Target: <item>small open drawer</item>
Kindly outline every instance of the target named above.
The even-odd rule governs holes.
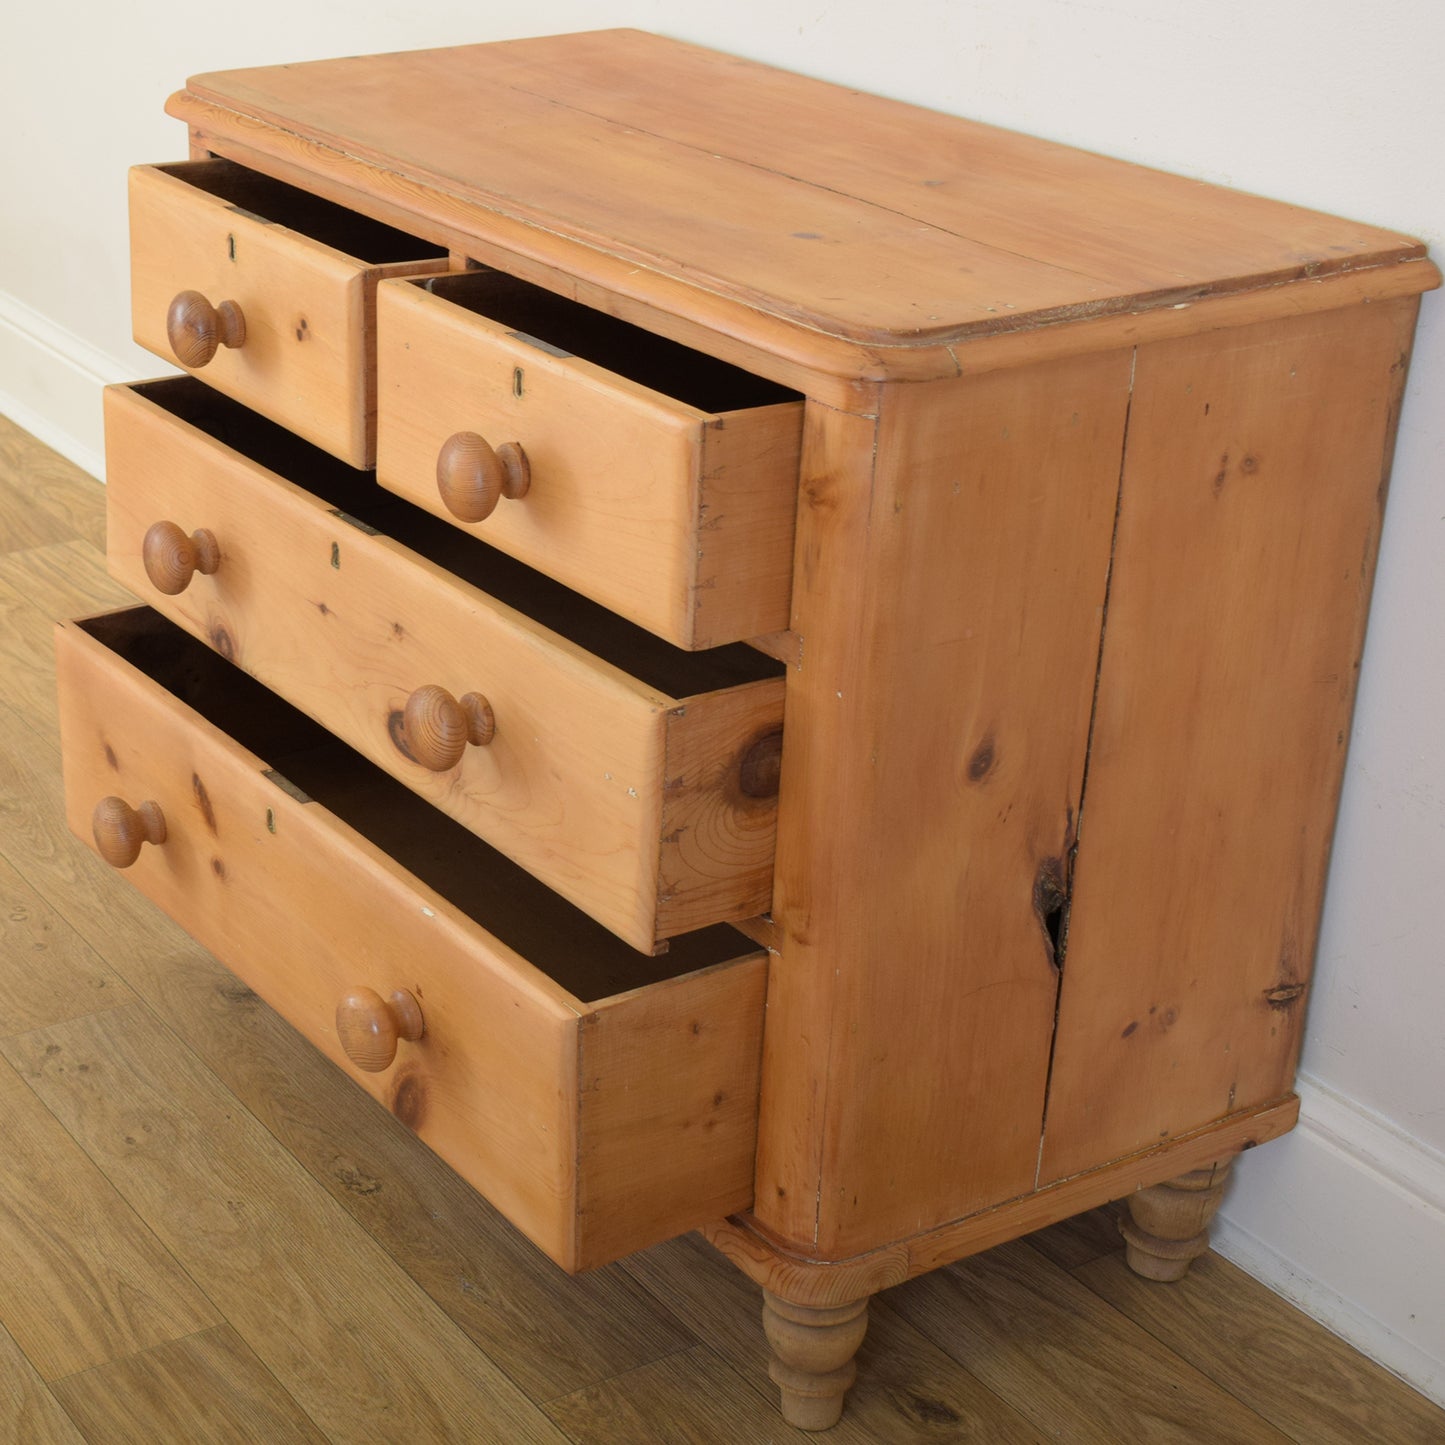
[[[106,399],[108,558],[115,577],[635,946],[649,951],[674,934],[770,909],[785,684],[782,665],[742,643],[700,654],[679,650],[377,487],[371,475],[351,469],[189,377],[108,389]]]
[[[378,481],[400,494],[684,648],[703,648],[784,629],[789,625],[790,580],[803,405],[797,394],[717,360],[500,272],[476,269],[427,282],[384,284],[378,292]]]
[[[419,1135],[552,1257],[570,1271],[593,1266],[749,1205],[751,1194],[766,956],[725,925],[683,937],[661,958],[634,952],[234,667],[146,608],[60,625],[57,650],[68,824],[96,849]]]
[[[375,293],[379,279],[447,270],[447,251],[225,159],[136,167],[130,173],[132,309],[134,339],[166,360],[203,373],[208,382],[356,466],[371,466],[375,442]]]

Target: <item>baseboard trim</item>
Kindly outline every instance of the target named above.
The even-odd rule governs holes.
[[[7,292],[0,290],[0,411],[54,450],[93,475],[104,479],[100,392],[104,386],[125,376],[123,364]]]
[[[1301,1115],[1296,1131],[1243,1160],[1211,1232],[1215,1249],[1431,1399],[1445,1406],[1445,1160],[1371,1111],[1314,1080],[1300,1078]]]

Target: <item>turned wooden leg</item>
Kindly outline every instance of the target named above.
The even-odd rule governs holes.
[[[763,1325],[773,1353],[769,1375],[780,1388],[783,1419],[795,1427],[811,1431],[824,1430],[837,1423],[841,1415],[845,1394],[856,1378],[854,1356],[866,1333],[868,1297],[837,1307],[819,1308],[793,1304],[764,1290]]]
[[[1157,1281],[1172,1282],[1184,1278],[1192,1261],[1209,1248],[1208,1225],[1220,1204],[1232,1161],[1227,1159],[1209,1167],[1187,1173],[1159,1185],[1137,1191],[1128,1200],[1128,1215],[1120,1219],[1120,1229],[1126,1241],[1126,1262],[1137,1275]]]

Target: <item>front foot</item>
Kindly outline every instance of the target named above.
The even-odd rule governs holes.
[[[857,1375],[854,1357],[867,1329],[868,1296],[841,1306],[819,1308],[793,1304],[764,1290],[763,1324],[773,1355],[769,1375],[780,1388],[783,1419],[796,1428],[812,1431],[827,1430],[840,1419],[845,1395]]]
[[[1128,1215],[1120,1219],[1120,1229],[1126,1241],[1126,1263],[1137,1275],[1157,1281],[1173,1282],[1184,1278],[1193,1260],[1209,1248],[1208,1224],[1219,1207],[1232,1162],[1228,1158],[1209,1167],[1187,1173],[1158,1185],[1138,1191],[1128,1199]]]

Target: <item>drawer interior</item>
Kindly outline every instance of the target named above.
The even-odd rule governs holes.
[[[142,607],[85,620],[78,624],[85,632],[267,763],[278,786],[320,804],[394,858],[396,862],[580,1000],[593,1002],[756,952],[756,946],[730,926],[718,925],[673,938],[667,951],[653,956],[633,949],[465,829],[448,818],[232,664],[152,610]]]
[[[216,159],[183,162],[153,167],[264,222],[277,223],[369,265],[443,258],[449,253],[440,247],[226,159]]]
[[[558,355],[574,355],[702,411],[714,413],[802,400],[799,393],[590,307],[498,271],[481,269],[430,278],[422,284],[433,294],[509,328],[516,337]]]
[[[189,376],[142,383],[132,389],[164,410],[331,505],[348,522],[388,536],[642,682],[676,699],[783,675],[784,665],[741,642],[695,652],[679,648],[377,485],[372,472],[357,470]]]

